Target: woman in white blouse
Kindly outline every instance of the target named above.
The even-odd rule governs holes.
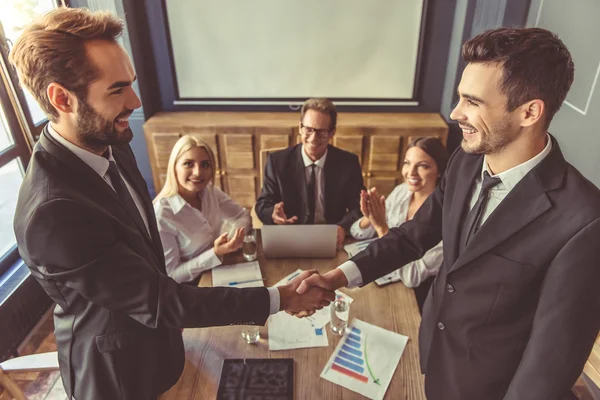
[[[218,188],[214,186],[215,170],[215,155],[207,144],[190,136],[183,136],[176,142],[169,158],[165,185],[154,201],[154,207],[165,256],[167,274],[179,283],[194,281],[204,271],[221,264],[223,255],[237,250],[241,247],[245,230],[251,229],[251,218],[248,212]]]
[[[361,192],[361,210],[364,216],[351,226],[350,233],[355,239],[365,239],[384,236],[391,227],[396,227],[411,219],[427,198],[435,189],[445,170],[448,158],[446,150],[442,144],[437,138],[429,137],[423,137],[415,140],[408,145],[403,164],[402,173],[405,182],[397,186],[386,199],[378,194],[376,188]],[[421,259],[402,266],[399,270],[400,279],[407,287],[414,288],[418,286],[430,277],[436,275],[443,261],[442,241],[426,253]]]

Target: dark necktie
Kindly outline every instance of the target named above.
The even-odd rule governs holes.
[[[313,163],[308,167],[311,168],[310,178],[307,184],[307,193],[308,209],[309,213],[307,223],[310,224],[315,224],[315,213],[316,181],[316,174],[315,170],[317,165]]]
[[[488,200],[489,191],[495,186],[502,182],[500,178],[491,177],[487,171],[484,171],[484,176],[479,196],[475,204],[466,217],[461,234],[461,249],[464,249],[467,245],[470,239],[474,236],[478,229],[486,205]]]
[[[143,231],[147,236],[148,232],[138,209],[118,170],[116,162],[110,160],[109,165],[108,174],[110,177],[112,186],[115,190],[122,205],[134,220],[139,229]]]

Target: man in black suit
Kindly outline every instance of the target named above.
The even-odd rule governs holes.
[[[135,74],[127,53],[116,41],[122,30],[122,22],[108,13],[93,13],[87,10],[59,8],[26,29],[11,51],[11,60],[17,68],[22,84],[32,92],[51,121],[35,146],[19,195],[14,224],[19,251],[33,275],[55,302],[55,331],[61,375],[69,399],[155,399],[177,381],[183,369],[185,355],[180,328],[241,324],[264,324],[269,315],[282,309],[313,310],[327,304],[335,296],[328,291],[315,292],[304,298],[295,294],[297,283],[278,288],[201,288],[179,284],[166,275],[163,251],[149,194],[128,144],[133,137],[127,119],[141,104],[132,87]]]
[[[452,156],[440,185],[410,221],[394,229],[339,268],[323,276],[311,276],[297,289],[300,293],[310,286],[318,285],[329,288],[362,286],[391,271],[394,267],[419,258],[443,238],[444,262],[425,302],[419,337],[421,367],[425,375],[425,392],[429,400],[539,400],[563,400],[581,372],[600,328],[600,191],[565,160],[556,139],[547,133],[550,122],[564,100],[573,80],[574,68],[569,51],[553,33],[539,28],[501,29],[484,32],[463,45],[463,56],[467,64],[457,91],[461,99],[451,114],[463,130],[462,146]]]
[[[337,243],[339,248],[352,223],[362,215],[360,211],[360,192],[363,188],[362,172],[357,156],[328,144],[335,133],[337,117],[335,105],[327,99],[309,99],[302,105],[299,129],[302,144],[269,154],[264,173],[264,182],[261,194],[256,203],[256,212],[261,221],[266,224],[338,224],[338,238]]]

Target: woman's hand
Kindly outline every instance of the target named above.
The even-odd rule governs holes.
[[[222,257],[223,255],[237,251],[242,245],[244,236],[244,228],[237,228],[232,238],[230,240],[228,237],[228,233],[226,232],[220,235],[214,242],[214,252],[218,257]]]
[[[379,237],[381,237],[386,234],[389,230],[386,219],[386,212],[385,197],[378,194],[378,193],[375,187],[374,187],[368,191],[368,197],[367,206],[369,214],[369,219],[371,223],[377,232]],[[362,196],[361,201],[362,203]]]

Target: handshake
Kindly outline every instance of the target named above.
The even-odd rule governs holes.
[[[331,301],[335,301],[335,290],[348,284],[347,279],[340,269],[335,269],[321,276],[316,270],[308,270],[303,272],[287,284],[282,286],[278,287],[280,294],[280,310],[285,310],[289,315],[294,315],[300,318],[312,315],[318,310],[329,305]]]

